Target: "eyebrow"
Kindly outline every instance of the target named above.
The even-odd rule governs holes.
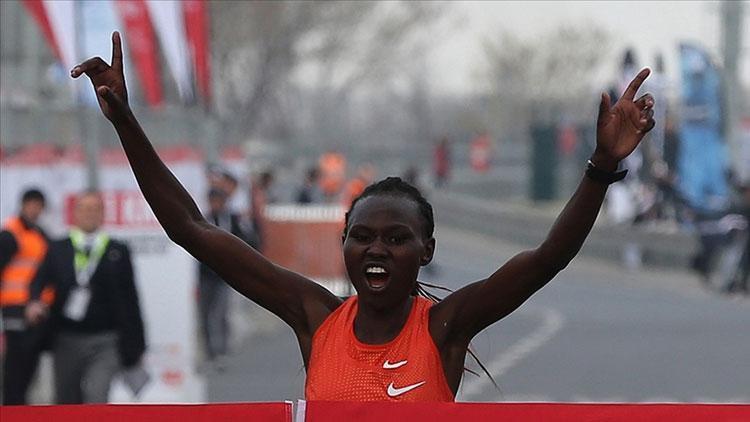
[[[386,231],[402,229],[410,230],[411,232],[412,227],[406,224],[395,223],[385,227],[384,230]],[[359,229],[372,230],[372,228],[363,224],[359,223],[352,225],[349,230]]]

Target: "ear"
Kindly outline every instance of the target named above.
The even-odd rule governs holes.
[[[425,242],[424,247],[424,251],[423,255],[420,259],[420,265],[425,266],[431,262],[433,258],[435,250],[436,244],[436,240],[432,237]]]

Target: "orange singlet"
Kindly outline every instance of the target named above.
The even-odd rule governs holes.
[[[387,401],[424,402],[428,401],[453,402],[454,396],[447,383],[439,353],[429,332],[429,312],[432,302],[420,297],[415,297],[409,316],[399,335],[388,343],[376,345],[364,344],[355,337],[353,325],[358,306],[357,295],[347,300],[325,320],[314,335],[305,388],[305,396],[307,400],[357,401]]]

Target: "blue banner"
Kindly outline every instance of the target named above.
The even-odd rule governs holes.
[[[721,78],[717,69],[704,49],[693,45],[683,44],[680,47],[680,61],[682,82],[681,87],[681,103],[679,116],[680,142],[678,161],[679,190],[690,206],[699,211],[711,212],[724,209],[728,205],[729,191],[727,176],[728,160],[726,146],[721,133],[722,114],[721,109]]]

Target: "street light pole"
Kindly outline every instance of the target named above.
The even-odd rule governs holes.
[[[723,131],[728,144],[732,168],[738,170],[744,164],[740,162],[741,156],[740,152],[741,146],[739,127],[741,117],[740,113],[744,110],[743,97],[738,74],[740,55],[742,51],[741,40],[743,17],[743,1],[724,1],[721,5],[721,44],[723,59],[723,76],[722,85],[725,101]]]

